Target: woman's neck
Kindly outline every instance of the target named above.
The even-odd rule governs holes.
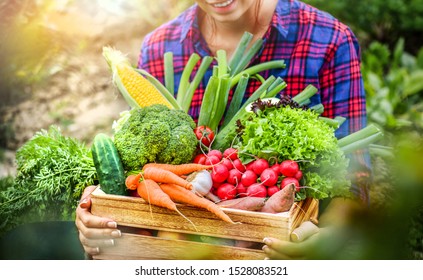
[[[250,45],[255,41],[263,36],[267,30],[273,16],[277,2],[277,0],[265,0],[259,5],[255,5],[246,13],[240,18],[235,21],[225,22],[219,22],[207,15],[202,15],[200,18],[200,29],[212,53],[215,54],[217,50],[224,49],[226,52],[229,59],[244,33],[248,32],[253,35],[253,39]]]

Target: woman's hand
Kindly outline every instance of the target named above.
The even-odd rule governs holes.
[[[117,238],[121,236],[121,232],[117,228],[117,223],[111,219],[99,217],[90,213],[91,203],[90,195],[97,186],[90,186],[84,189],[81,202],[79,204],[76,210],[76,218],[75,223],[79,233],[79,239],[85,251],[88,255],[95,255],[99,253],[102,247],[110,246],[114,246],[114,238]]]

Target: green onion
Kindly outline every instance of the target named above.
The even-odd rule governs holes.
[[[301,105],[309,99],[314,95],[317,93],[317,88],[314,86],[310,84],[305,89],[291,99],[293,100]]]
[[[235,86],[238,82],[240,78],[243,74],[247,74],[251,76],[252,76],[262,71],[263,71],[276,68],[283,68],[287,67],[284,60],[273,60],[275,61],[270,61],[261,63],[257,65],[253,66],[250,67],[233,76],[232,80],[231,87]]]
[[[205,56],[202,60],[202,61],[193,79],[185,93],[184,93],[181,105],[182,109],[187,113],[189,109],[191,104],[194,93],[198,87],[206,72],[208,68],[211,64],[213,60],[213,58],[209,56]]]
[[[286,83],[282,78],[278,77],[277,77],[275,81],[269,87],[264,97],[267,98],[274,97],[285,88],[286,88],[287,84]]]
[[[316,113],[320,115],[321,114],[324,112],[324,106],[320,103],[315,105],[311,107],[310,108],[310,109],[316,112]]]
[[[242,37],[236,48],[232,57],[229,63],[229,67],[231,76],[235,76],[235,69],[237,68],[242,56],[243,56],[247,47],[251,41],[253,37],[252,33],[246,32],[245,32]]]
[[[217,57],[218,69],[218,77],[222,77],[228,74],[228,69],[227,62],[226,51],[224,50],[218,50],[216,53]]]
[[[171,52],[166,52],[164,55],[164,70],[165,82],[165,86],[172,95],[174,94],[174,70],[173,57],[173,53]]]
[[[242,103],[242,101],[244,97],[246,88],[247,88],[249,79],[249,75],[247,74],[243,74],[239,81],[237,85],[234,93],[232,97],[231,102],[227,111],[224,118],[223,126],[225,126],[236,113],[239,109]]]
[[[230,88],[230,79],[228,74],[226,77],[219,78],[219,88],[217,94],[217,98],[215,98],[214,106],[209,124],[209,126],[213,131],[217,131],[217,129],[225,111],[227,104]]]
[[[374,124],[370,124],[365,127],[340,139],[338,140],[338,144],[341,148],[342,147],[346,146],[363,139],[379,133],[382,133],[381,129]]]
[[[251,61],[254,56],[259,50],[262,47],[263,41],[262,39],[258,39],[251,47],[241,59],[238,64],[233,71],[234,72],[231,71],[232,76],[233,76],[240,73],[243,69],[244,70]]]
[[[357,150],[365,148],[369,145],[383,138],[383,134],[380,132],[374,134],[364,138],[356,141],[348,145],[341,147],[341,149],[344,153],[345,154],[351,153]]]
[[[383,158],[390,159],[394,158],[395,157],[394,153],[394,149],[391,147],[386,146],[377,144],[369,144],[368,149],[369,147],[369,153]]]
[[[193,70],[198,61],[200,61],[200,56],[196,53],[192,53],[186,65],[185,66],[180,79],[177,96],[177,101],[180,105],[180,107],[183,107],[183,100],[185,100],[185,96],[190,84],[189,80]]]
[[[215,75],[211,76],[207,84],[202,101],[200,112],[198,120],[198,125],[200,126],[202,125],[209,126],[210,121],[212,113],[214,108],[215,98],[217,96],[216,93],[219,87],[219,79]]]
[[[337,129],[343,124],[346,119],[346,118],[339,116],[336,117],[332,119],[333,118],[330,118],[319,116],[319,119],[325,122],[329,125]]]

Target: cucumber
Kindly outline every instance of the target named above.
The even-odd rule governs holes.
[[[112,139],[107,135],[103,133],[99,133],[94,138],[91,150],[94,164],[97,172],[99,184],[101,188],[106,194],[127,195],[127,191],[125,183],[125,179],[126,179],[123,165]]]

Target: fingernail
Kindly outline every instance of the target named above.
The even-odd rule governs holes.
[[[112,239],[111,239],[106,242],[110,244],[107,245],[114,246],[114,240]]]
[[[107,225],[107,227],[112,228],[117,228],[117,223],[115,222],[108,222]]]
[[[100,253],[100,249],[101,248],[97,247],[95,249],[97,253]]]
[[[268,238],[264,238],[263,240],[263,244],[264,243],[268,245],[271,245],[272,241],[272,240]]]
[[[120,237],[121,235],[121,231],[119,230],[115,230],[111,232],[111,236],[114,237]]]
[[[266,245],[265,244],[262,248],[263,251],[266,252],[269,250],[268,246]]]
[[[270,260],[270,258],[266,257],[265,256],[264,260]]]
[[[82,207],[86,205],[88,201],[87,200],[86,198],[81,201],[80,202],[80,206]]]

